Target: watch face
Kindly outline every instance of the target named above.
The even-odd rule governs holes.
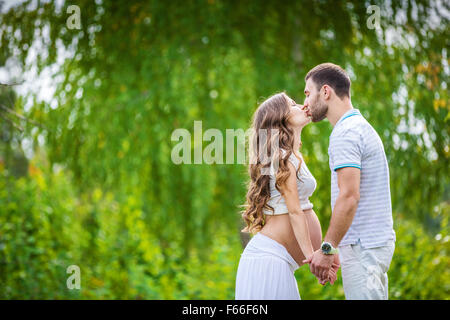
[[[322,251],[327,252],[331,251],[331,247],[330,244],[326,243],[325,242],[322,246]]]

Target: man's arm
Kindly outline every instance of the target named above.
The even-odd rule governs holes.
[[[364,149],[364,145],[359,128],[347,128],[338,132],[330,137],[330,146],[329,150],[330,162],[333,166],[333,170],[337,173],[337,181],[339,192],[338,197],[335,202],[329,228],[323,241],[330,242],[335,247],[337,247],[351,225],[359,202],[360,176],[361,163]],[[314,253],[310,263],[310,268],[312,273],[322,281],[326,278],[333,263],[333,255],[324,255],[320,249]]]
[[[345,167],[337,170],[337,176],[339,191],[338,197],[335,203],[329,227],[325,237],[324,241],[329,242],[335,247],[337,247],[352,223],[358,204],[360,196],[360,169],[352,167]]]
[[[335,204],[329,228],[325,237],[324,241],[329,242],[335,247],[337,247],[352,223],[359,201],[360,177],[360,169],[352,167],[345,167],[343,168],[337,169],[337,175],[339,190],[339,194]],[[310,264],[310,271],[323,283],[328,276],[331,267],[334,259],[333,255],[326,255],[321,252],[321,248],[313,254],[313,258],[304,261]]]

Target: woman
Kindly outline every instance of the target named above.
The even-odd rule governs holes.
[[[248,188],[246,208],[242,213],[242,217],[248,226],[241,231],[255,234],[249,242],[240,258],[236,279],[235,299],[301,299],[294,273],[322,244],[322,233],[320,223],[309,200],[316,187],[316,181],[308,169],[299,150],[301,146],[301,131],[311,120],[304,110],[284,93],[278,93],[269,98],[260,105],[253,116],[253,133],[250,149],[251,159],[249,168],[250,180]],[[339,266],[338,255],[335,255],[335,262],[327,280],[319,282],[324,285],[327,281],[334,283]],[[273,163],[278,164],[278,171],[273,167]]]

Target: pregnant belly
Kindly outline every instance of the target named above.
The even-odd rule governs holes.
[[[295,236],[290,221],[289,214],[282,214],[280,215],[266,216],[266,223],[260,232],[264,235],[267,236],[283,245],[298,264],[299,266],[303,265],[303,261],[305,257]],[[304,211],[307,221],[311,240],[314,250],[318,250],[322,242],[322,233],[320,223],[314,211],[311,209]]]

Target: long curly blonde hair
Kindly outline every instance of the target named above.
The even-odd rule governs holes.
[[[282,194],[280,187],[287,179],[289,175],[289,169],[287,163],[289,158],[293,152],[294,134],[293,129],[288,126],[288,120],[291,115],[290,98],[283,92],[273,95],[260,104],[253,115],[249,148],[250,158],[250,162],[248,166],[248,170],[250,178],[247,184],[246,204],[240,206],[246,208],[240,212],[247,226],[240,232],[250,232],[254,234],[261,230],[265,223],[265,215],[262,209],[267,209],[274,212],[274,208],[267,204],[270,197],[270,175],[266,174],[262,174],[262,170],[268,170],[271,163],[278,163],[278,170],[276,173],[276,179],[275,188]],[[278,138],[278,148],[272,149],[272,145],[277,142],[274,140]],[[300,168],[300,164],[296,172],[297,178]],[[283,157],[282,150],[283,148],[286,152]],[[301,165],[301,160],[294,154]],[[269,157],[263,157],[264,153]],[[270,153],[275,150],[274,154]]]

